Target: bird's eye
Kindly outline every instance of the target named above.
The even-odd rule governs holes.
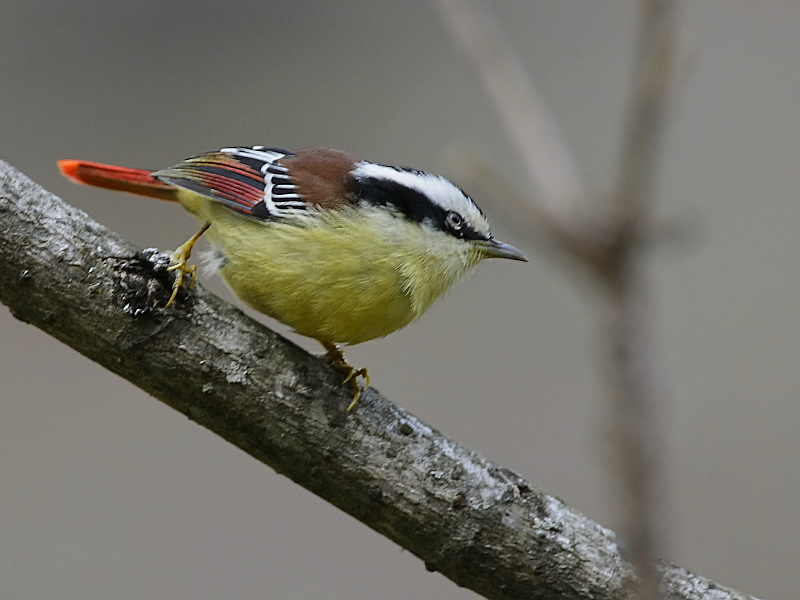
[[[463,224],[463,218],[458,212],[450,211],[446,216],[445,221],[448,228],[454,231],[459,231]]]

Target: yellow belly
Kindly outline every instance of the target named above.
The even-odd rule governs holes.
[[[405,326],[423,314],[427,308],[480,258],[472,252],[465,252],[443,233],[441,239],[423,233],[420,226],[387,214],[385,210],[329,211],[291,222],[258,222],[238,215],[216,203],[195,197],[182,204],[199,218],[213,223],[207,234],[211,244],[225,257],[219,273],[235,294],[255,309],[289,326],[299,333],[324,342],[355,344],[387,335]]]
[[[282,322],[301,334],[323,341],[354,344],[386,335],[409,324],[415,317],[409,295],[404,292],[399,273],[389,260],[374,261],[366,246],[350,243],[328,231],[302,231],[300,236],[296,227],[278,226],[258,226],[262,231],[244,243],[230,244],[222,250],[227,261],[219,273],[239,298],[257,310]]]

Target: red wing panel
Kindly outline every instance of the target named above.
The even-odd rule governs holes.
[[[280,184],[282,194],[293,191],[293,186],[286,177],[286,169],[276,161],[291,156],[290,152],[255,147],[251,148],[232,148],[204,154],[190,158],[174,167],[154,172],[154,176],[161,181],[190,190],[213,199],[242,214],[258,220],[267,220],[279,217],[280,213],[273,201],[274,186]],[[288,186],[292,190],[283,191]]]

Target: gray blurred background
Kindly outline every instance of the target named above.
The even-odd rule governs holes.
[[[490,104],[428,1],[194,1],[5,0],[0,6],[0,158],[143,247],[175,248],[195,231],[195,222],[176,206],[72,185],[56,171],[55,160],[74,157],[155,169],[224,145],[326,146],[346,149],[370,160],[443,171],[445,150],[454,143],[476,146],[499,162],[521,187],[528,186]],[[657,197],[660,214],[685,220],[697,234],[694,242],[652,256],[659,347],[665,379],[665,505],[670,526],[663,554],[698,573],[763,598],[796,598],[800,541],[800,267],[798,259],[800,232],[800,4],[795,0],[701,0],[685,3],[681,31],[686,60],[662,159]],[[477,596],[424,569],[419,560],[210,433],[30,326],[17,322],[0,306],[0,597],[17,599],[420,598],[465,599]],[[416,324],[397,334],[350,349],[351,362],[368,365],[375,387],[422,419],[610,527],[616,525],[606,465],[605,415],[599,381],[596,308],[589,288],[535,249],[495,198],[476,198],[492,219],[496,235],[528,251],[530,264],[487,262]],[[491,4],[555,115],[592,190],[603,193],[611,187],[633,50],[636,3],[628,0],[495,1]],[[228,297],[218,280],[203,282]]]

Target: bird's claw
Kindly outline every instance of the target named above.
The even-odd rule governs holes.
[[[356,405],[360,397],[362,390],[358,383],[358,377],[362,377],[364,380],[364,385],[363,389],[366,390],[370,385],[370,378],[366,368],[356,369],[348,364],[349,368],[348,373],[343,383],[349,382],[354,393],[354,397],[347,409],[349,413]]]
[[[191,275],[191,280],[190,287],[194,286],[196,282],[196,265],[189,265],[185,262],[187,257],[179,257],[173,254],[173,264],[166,271],[177,271],[173,284],[170,298],[166,304],[165,308],[169,307],[173,304],[182,285],[185,275]]]
[[[164,308],[170,307],[175,302],[178,293],[183,284],[184,276],[191,275],[191,282],[190,287],[194,287],[196,283],[196,265],[189,265],[188,262],[194,245],[210,226],[210,223],[206,223],[201,230],[186,242],[177,248],[170,258],[171,265],[165,270],[170,271],[177,271],[173,284],[170,298]]]
[[[324,342],[321,342],[327,351],[325,356],[330,363],[337,368],[346,372],[346,376],[342,383],[349,383],[353,393],[353,399],[347,408],[347,412],[351,412],[358,402],[363,391],[370,386],[370,378],[366,368],[357,369],[347,362],[342,352],[336,344]],[[358,381],[359,376],[364,379],[364,385],[363,390]]]

